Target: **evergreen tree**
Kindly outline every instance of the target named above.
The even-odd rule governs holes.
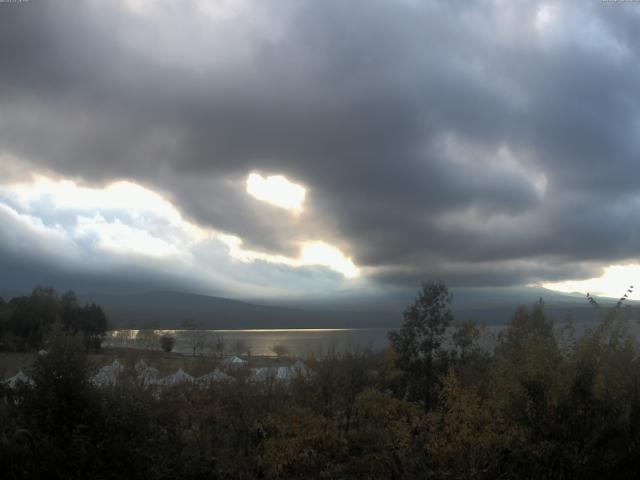
[[[397,355],[398,366],[407,374],[408,385],[412,394],[423,402],[427,410],[434,400],[433,389],[439,369],[441,369],[444,353],[441,347],[445,331],[452,321],[453,316],[449,307],[452,297],[444,283],[438,281],[424,282],[414,303],[408,307],[404,314],[404,321],[400,330],[389,332],[389,339]]]

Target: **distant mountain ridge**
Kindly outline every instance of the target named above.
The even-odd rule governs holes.
[[[267,306],[227,298],[170,291],[157,291],[140,294],[124,295],[107,295],[97,294],[82,296],[81,298],[98,303],[104,308],[112,325],[119,327],[137,328],[147,326],[170,328],[195,327],[224,329],[243,328],[353,328],[384,327],[393,326],[393,314],[388,312],[341,311],[309,310],[284,306]]]
[[[169,291],[157,291],[140,294],[122,295],[95,295],[86,296],[87,301],[94,301],[104,308],[113,326],[135,328],[150,326],[167,328],[196,327],[217,329],[298,328],[395,328],[400,325],[404,308],[394,309],[371,309],[335,311],[284,306],[262,305],[228,298]],[[530,306],[541,297],[545,301],[547,313],[557,320],[562,320],[570,316],[576,321],[595,321],[601,313],[589,304],[585,297],[579,294],[566,294],[539,288],[489,292],[479,289],[453,289],[454,297],[452,308],[456,320],[470,318],[479,323],[490,324],[503,324],[508,323],[517,307],[521,305]],[[615,299],[601,298],[600,302],[604,308],[614,305]],[[640,310],[636,301],[629,303],[635,311]]]
[[[143,293],[119,294],[95,293],[78,293],[80,302],[94,302],[102,306],[108,317],[111,328],[141,328],[148,327],[174,329],[181,328],[229,329],[291,328],[396,328],[402,323],[402,313],[411,300],[393,305],[362,304],[359,308],[339,310],[283,305],[265,305],[248,301],[176,291],[152,291]],[[592,322],[599,318],[600,312],[588,303],[584,295],[557,292],[537,287],[513,287],[509,288],[451,288],[454,297],[452,308],[456,322],[468,318],[487,325],[508,323],[517,307],[521,305],[530,306],[541,297],[545,301],[547,313],[558,321],[570,316],[577,322]],[[8,300],[14,296],[28,293],[0,289],[0,297]],[[604,309],[613,306],[618,299],[598,298]],[[636,317],[640,311],[640,302],[628,301]]]

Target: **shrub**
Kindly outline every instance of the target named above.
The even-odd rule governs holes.
[[[160,337],[160,344],[161,348],[164,352],[168,353],[172,351],[175,345],[175,337],[171,335],[167,334],[165,334]]]

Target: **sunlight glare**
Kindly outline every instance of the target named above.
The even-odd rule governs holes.
[[[302,209],[306,194],[306,189],[300,185],[291,182],[285,177],[281,175],[274,175],[266,177],[256,173],[252,173],[247,177],[246,184],[246,192],[255,198],[275,206],[298,214]]]
[[[73,242],[90,242],[93,248],[108,252],[157,258],[176,257],[190,258],[189,252],[191,247],[207,239],[217,239],[225,245],[231,257],[245,263],[259,261],[290,266],[295,268],[318,266],[326,267],[350,279],[360,276],[360,269],[340,249],[328,243],[318,240],[301,243],[299,254],[293,257],[252,250],[243,248],[243,240],[237,236],[219,232],[212,228],[198,225],[187,220],[173,204],[151,189],[130,181],[118,181],[102,186],[86,186],[69,179],[53,179],[43,175],[34,175],[32,181],[10,184],[0,184],[0,206],[4,206],[3,197],[18,208],[28,218],[38,218],[43,215],[57,215],[63,213],[75,217],[72,225],[56,225],[55,228],[66,233]],[[304,187],[293,183],[282,176],[270,176],[265,178],[258,174],[250,174],[247,180],[247,192],[256,198],[296,213],[302,208],[306,191]]]
[[[606,267],[603,276],[584,280],[569,281],[550,283],[545,283],[541,286],[548,289],[568,293],[578,292],[584,294],[588,293],[613,298],[620,298],[631,285],[637,288],[636,292],[630,295],[629,299],[640,300],[640,264],[630,264],[628,265],[613,265]]]
[[[542,5],[537,11],[535,20],[534,24],[536,29],[540,32],[544,30],[555,20],[557,15],[557,8],[549,5]]]
[[[309,265],[314,265],[314,264],[327,266],[332,269],[341,273],[348,278],[356,278],[359,274],[359,270],[354,264],[351,259],[346,257],[340,250],[333,246],[326,243],[317,241],[308,243],[303,246],[301,256],[302,262]]]
[[[324,242],[318,241],[308,242],[302,245],[301,251],[298,258],[287,257],[282,255],[275,255],[251,250],[247,250],[242,247],[242,239],[236,236],[220,234],[217,238],[227,245],[230,255],[237,260],[247,263],[255,261],[264,261],[272,263],[277,263],[293,267],[318,266],[326,267],[341,274],[346,278],[352,279],[360,276],[360,271],[350,258],[346,257],[343,252],[331,245]]]

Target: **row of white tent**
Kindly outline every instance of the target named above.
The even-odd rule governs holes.
[[[157,386],[169,386],[186,383],[190,383],[204,387],[209,385],[213,382],[229,381],[232,377],[217,368],[213,371],[198,377],[193,377],[180,368],[175,372],[161,379],[157,369],[148,365],[144,360],[140,360],[134,366],[137,382],[144,387]],[[255,381],[261,381],[274,380],[287,381],[298,376],[307,376],[311,371],[300,360],[290,366],[252,368],[250,378]],[[103,367],[89,380],[95,385],[102,387],[118,385],[125,368],[117,359],[110,364]],[[20,382],[33,385],[34,381],[20,370],[16,375],[5,381],[9,388],[16,388]],[[248,362],[237,357],[233,357],[226,362],[230,366],[240,366]]]
[[[136,363],[135,368],[138,383],[143,386],[169,386],[186,383],[190,383],[204,387],[214,382],[231,380],[232,377],[217,368],[213,371],[198,377],[193,377],[180,368],[175,372],[163,378],[159,378],[159,373],[157,369],[146,364],[143,359]],[[306,376],[311,372],[300,360],[291,366],[251,368],[251,379],[255,381],[265,381],[270,379],[286,381],[301,375]],[[98,386],[112,386],[118,383],[124,367],[115,359],[112,364],[102,367],[92,379],[93,383]],[[236,365],[247,362],[243,360],[237,362],[232,359],[231,364]]]
[[[145,387],[154,386],[169,386],[184,383],[194,383],[201,386],[205,386],[214,381],[222,381],[231,379],[231,377],[223,372],[216,368],[214,371],[199,377],[193,377],[180,368],[175,372],[165,377],[161,378],[157,369],[146,364],[143,360],[139,360],[135,365],[136,378],[139,384]],[[91,379],[92,383],[97,386],[114,386],[118,384],[121,376],[124,371],[124,366],[115,359],[114,362],[101,368]]]
[[[271,379],[286,381],[301,376],[309,376],[310,370],[299,360],[291,366],[271,367],[252,368],[252,379],[259,381],[265,381]]]
[[[226,381],[232,378],[217,368],[213,371],[199,377],[193,377],[180,368],[175,372],[163,378],[159,378],[158,370],[149,366],[142,360],[137,363],[135,367],[137,374],[138,381],[144,386],[149,386],[153,385],[162,386],[170,386],[185,383],[192,383],[204,387],[215,381]]]

